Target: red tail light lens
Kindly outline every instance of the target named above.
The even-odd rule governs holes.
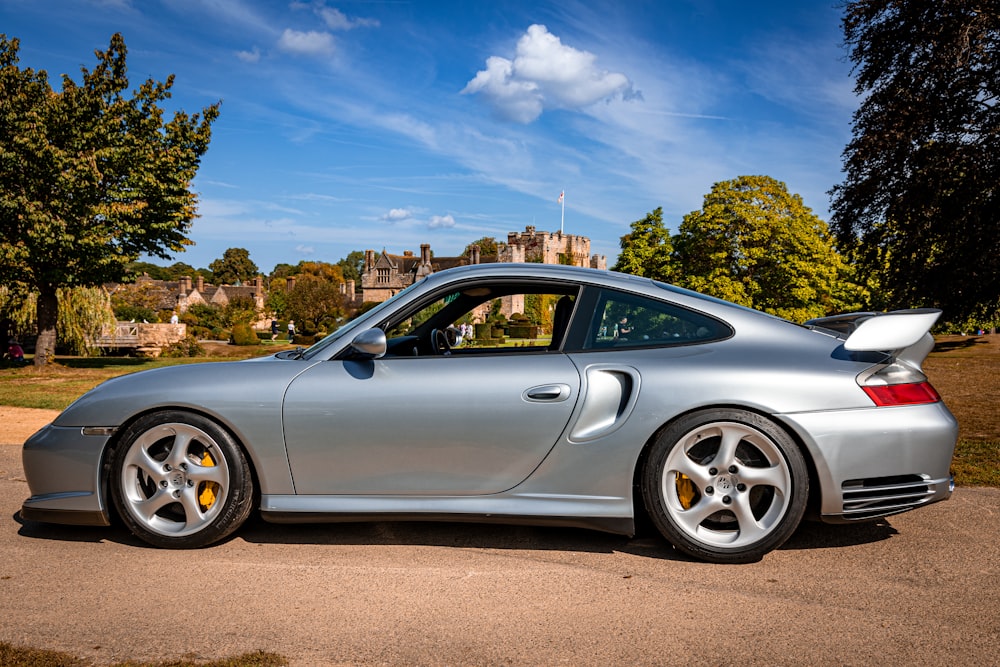
[[[866,393],[879,407],[934,403],[941,400],[940,396],[928,381],[922,382],[885,385],[877,385],[861,386]]]

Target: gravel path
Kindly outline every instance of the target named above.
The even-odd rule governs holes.
[[[0,641],[60,650],[105,664],[130,659],[210,659],[264,648],[289,657],[294,665],[741,665],[995,664],[1000,648],[1000,489],[959,489],[950,501],[876,523],[843,527],[806,524],[784,548],[755,564],[725,567],[687,561],[658,539],[628,539],[583,530],[430,523],[369,523],[311,526],[273,526],[254,520],[227,543],[194,552],[147,549],[120,528],[98,529],[22,523],[16,513],[28,493],[16,444],[0,445],[0,500],[8,518],[0,527]],[[22,431],[12,435],[10,411],[0,411],[0,443],[19,443]],[[36,413],[34,425],[23,415],[29,433],[50,417]]]

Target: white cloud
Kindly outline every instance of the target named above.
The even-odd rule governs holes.
[[[317,14],[321,17],[329,28],[335,30],[350,30],[359,27],[379,27],[379,20],[363,18],[350,18],[337,9],[327,7],[320,5],[315,10]]]
[[[319,56],[332,54],[335,48],[334,36],[326,32],[312,31],[302,32],[290,29],[285,29],[278,41],[278,46],[284,51],[300,55]]]
[[[452,215],[449,214],[444,216],[436,216],[438,215],[431,216],[428,226],[430,229],[449,228],[455,227],[456,221]]]
[[[487,60],[485,70],[479,71],[461,92],[465,94],[482,93],[501,118],[521,123],[529,123],[538,118],[544,110],[553,108],[580,109],[620,95],[625,100],[641,98],[641,93],[633,90],[632,83],[625,74],[598,68],[596,55],[565,45],[543,25],[535,24],[518,41],[514,60],[492,55]]]
[[[406,220],[412,218],[412,213],[410,210],[401,208],[393,208],[381,217],[382,220],[392,222],[396,222]]]
[[[238,51],[236,54],[237,58],[248,63],[255,63],[260,60],[261,54],[258,47],[254,47],[251,51]]]
[[[300,253],[307,255],[311,255],[315,253],[315,248],[312,246],[300,245],[295,245],[295,250]]]

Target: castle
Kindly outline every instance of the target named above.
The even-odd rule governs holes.
[[[404,251],[403,255],[395,255],[385,252],[377,253],[373,250],[367,250],[361,279],[362,302],[382,302],[431,273],[462,265],[493,263],[523,263],[564,264],[601,269],[607,269],[606,257],[602,255],[590,255],[590,239],[583,236],[552,232],[536,231],[535,226],[526,226],[525,232],[510,232],[505,246],[495,255],[481,255],[479,245],[472,245],[468,257],[432,257],[429,244],[421,244],[419,257],[411,251]]]

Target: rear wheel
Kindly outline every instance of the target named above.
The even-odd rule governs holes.
[[[721,563],[742,563],[756,561],[786,541],[801,521],[808,497],[808,474],[804,458],[796,445],[780,427],[758,414],[740,410],[713,410],[687,415],[663,431],[654,443],[642,475],[642,492],[647,511],[661,533],[679,550],[702,560]]]
[[[252,508],[253,482],[246,459],[234,439],[214,422],[199,415],[178,411],[166,411],[148,415],[138,420],[126,430],[112,457],[112,494],[119,514],[129,529],[139,538],[155,546],[171,548],[193,548],[209,545],[222,539],[238,528],[247,518]]]

